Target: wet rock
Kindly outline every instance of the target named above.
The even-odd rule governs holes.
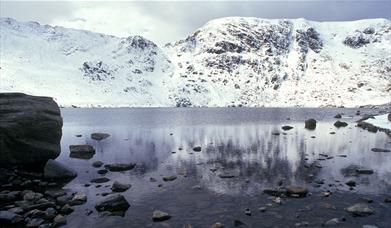
[[[30,164],[36,167],[43,167],[49,159],[54,159],[59,156],[61,150],[60,143],[62,132],[62,125],[63,123],[58,105],[49,97],[30,96],[22,93],[0,93],[0,105],[1,109],[0,116],[0,164],[4,164],[8,165],[13,164]]]
[[[101,177],[99,178],[95,178],[89,181],[92,183],[105,183],[110,181],[110,179],[105,177]]]
[[[26,201],[33,201],[33,202],[37,201],[43,197],[43,194],[39,193],[31,192],[26,192],[28,193],[24,194],[23,199]]]
[[[38,218],[35,218],[31,219],[27,222],[26,227],[37,227],[41,225],[43,222],[44,224],[44,219]]]
[[[163,221],[167,220],[171,218],[171,217],[172,216],[167,213],[162,211],[156,210],[153,212],[152,219],[155,222]]]
[[[305,128],[310,130],[314,130],[316,127],[317,121],[314,119],[309,119],[305,121]]]
[[[95,207],[97,211],[101,212],[104,211],[108,211],[112,212],[117,211],[126,211],[130,206],[128,202],[122,195],[118,194],[114,195],[111,195],[107,197],[101,201],[97,203]]]
[[[305,197],[307,195],[308,191],[305,187],[297,186],[288,186],[287,188],[286,186],[287,195],[293,197]]]
[[[109,171],[105,169],[100,169],[102,170],[98,170],[97,173],[103,175],[107,173]]]
[[[363,225],[362,228],[378,228],[378,226],[374,225]]]
[[[225,227],[222,223],[218,222],[214,223],[211,227],[212,228],[224,228]]]
[[[246,208],[245,211],[245,215],[250,216],[252,215],[250,214],[252,214],[250,209],[248,208]]]
[[[338,218],[335,218],[331,219],[325,222],[324,225],[324,226],[328,227],[337,226],[340,224],[340,220]]]
[[[287,194],[287,193],[286,189],[265,189],[262,191],[266,194],[273,196],[279,196],[277,197],[286,196]]]
[[[292,126],[284,125],[286,126],[282,126],[282,128],[285,132],[286,131],[293,129],[293,127]]]
[[[335,118],[339,118],[337,119],[342,118],[342,115],[341,114],[337,114],[333,117]]]
[[[100,161],[96,161],[92,163],[92,166],[96,168],[98,168],[102,166],[103,164],[104,163]]]
[[[57,213],[56,209],[52,208],[47,208],[45,211],[45,218],[49,220],[54,218],[57,214]]]
[[[248,225],[240,220],[235,219],[234,222],[234,227],[248,227]]]
[[[391,203],[391,196],[387,196],[384,200],[385,203]]]
[[[375,172],[371,169],[370,169],[357,165],[356,165],[352,164],[354,165],[350,165],[342,169],[341,168],[341,173],[346,177],[352,176],[367,175],[373,174]]]
[[[50,179],[71,179],[76,177],[77,176],[77,172],[72,169],[67,167],[61,163],[58,162],[50,159],[51,160],[48,160],[44,168],[44,177]]]
[[[108,164],[104,166],[107,169],[112,172],[116,172],[127,171],[132,169],[137,165],[133,163],[115,163],[113,164]]]
[[[56,202],[60,205],[64,205],[69,203],[72,200],[73,196],[71,195],[62,195],[64,196],[60,196],[56,198]]]
[[[236,176],[232,173],[226,172],[222,172],[224,173],[221,173],[217,176],[224,179],[233,178]]]
[[[343,127],[345,127],[349,125],[345,122],[339,121],[339,120],[335,122],[334,125],[334,126],[338,128]]]
[[[100,141],[109,137],[110,137],[110,134],[104,133],[92,133],[91,135],[91,139],[95,139],[94,140]]]
[[[387,117],[389,119],[387,120],[391,122],[391,112],[390,112]]]
[[[367,169],[361,168],[359,169],[357,169],[356,172],[358,174],[365,174],[370,175],[368,174],[372,174],[375,172],[371,169]]]
[[[34,209],[28,212],[23,216],[25,216],[33,218],[40,218],[45,219],[46,217],[46,213],[44,211],[36,209]]]
[[[193,148],[193,151],[198,152],[202,151],[201,150],[201,147],[199,146],[197,146]]]
[[[53,220],[55,226],[59,226],[64,225],[67,223],[66,219],[62,214],[61,216],[60,214],[56,216]]]
[[[70,152],[70,157],[73,158],[85,159],[89,159],[93,157],[95,153],[95,149],[90,145],[71,145],[69,146]]]
[[[168,182],[169,181],[173,181],[177,179],[177,176],[173,175],[174,176],[166,176],[162,178],[164,180],[162,181]]]
[[[62,208],[61,206],[60,212],[63,214],[67,214],[65,215],[70,214],[75,210],[69,205],[69,204],[65,204]]]
[[[371,151],[374,152],[391,152],[391,150],[387,149],[379,148],[372,148]]]
[[[23,217],[15,213],[8,211],[0,211],[0,224],[13,224],[18,223],[22,221],[23,221]]]
[[[375,212],[369,205],[362,203],[357,203],[359,204],[355,204],[345,209],[347,212],[354,216],[362,216],[360,217],[371,215],[375,213]]]
[[[157,182],[157,180],[155,178],[151,177],[150,177],[149,181],[152,182]]]
[[[355,187],[356,186],[356,182],[353,180],[348,180],[345,184],[350,187]]]
[[[132,186],[129,184],[121,183],[117,181],[114,181],[114,182],[111,188],[113,192],[123,192],[129,189]]]
[[[261,207],[257,209],[261,212],[264,212],[268,209],[265,207]]]
[[[83,205],[82,204],[86,203],[87,199],[87,196],[83,194],[77,194],[75,195],[74,195],[72,199],[69,203],[71,206],[79,205]]]

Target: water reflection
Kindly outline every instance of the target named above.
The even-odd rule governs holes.
[[[173,174],[195,179],[204,188],[216,193],[227,194],[252,194],[258,192],[267,187],[290,183],[305,184],[310,188],[323,179],[326,185],[332,184],[334,189],[345,190],[349,189],[343,184],[349,177],[342,176],[341,169],[352,164],[358,165],[375,170],[373,174],[354,177],[358,183],[357,191],[368,193],[382,193],[391,191],[391,154],[381,153],[373,153],[369,150],[374,147],[390,147],[389,140],[385,134],[373,134],[351,127],[336,130],[329,121],[319,122],[315,131],[305,130],[302,122],[289,122],[293,129],[285,132],[281,130],[282,124],[278,123],[273,124],[260,121],[243,124],[239,121],[228,124],[169,125],[149,126],[140,126],[135,124],[119,125],[102,125],[98,123],[77,125],[77,123],[67,124],[65,116],[62,145],[63,151],[59,159],[64,161],[77,170],[86,170],[93,161],[100,160],[106,163],[115,162],[136,162],[138,168],[131,175],[147,176]],[[90,161],[83,161],[69,157],[68,145],[87,143],[96,147],[96,153]],[[89,135],[94,132],[107,132],[112,136],[102,141],[90,140]],[[234,178],[220,178],[219,174],[231,174]],[[202,152],[193,151],[194,146],[202,146]],[[319,154],[325,154],[332,159],[327,159]],[[82,134],[81,139],[74,136],[78,134]],[[329,134],[330,131],[336,131],[335,135]],[[342,153],[348,157],[339,157]],[[81,183],[86,180],[74,180]],[[273,134],[280,131],[280,135]],[[143,180],[138,180],[141,185]]]

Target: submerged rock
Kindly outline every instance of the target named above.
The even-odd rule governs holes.
[[[169,181],[173,181],[178,178],[176,177],[178,176],[172,175],[174,176],[166,176],[162,178],[164,182],[165,181],[168,182]]]
[[[95,139],[94,140],[100,141],[109,137],[110,137],[110,134],[104,133],[92,133],[91,135],[91,139]]]
[[[112,164],[108,164],[104,166],[107,169],[112,172],[118,172],[125,171],[133,169],[136,165],[137,164],[131,163],[126,163],[128,164],[122,163],[116,163]]]
[[[70,157],[75,158],[85,159],[89,159],[93,157],[95,153],[95,149],[90,145],[71,145],[69,146],[70,152]]]
[[[199,146],[197,146],[193,148],[193,151],[198,152],[202,151],[201,150],[201,147]]]
[[[345,209],[346,211],[354,216],[367,216],[375,213],[375,212],[369,205],[362,203],[357,203],[359,204],[355,204]]]
[[[108,211],[112,212],[119,211],[126,211],[130,206],[130,205],[126,199],[122,195],[118,194],[114,195],[112,195],[107,197],[101,201],[97,203],[95,207],[97,211],[101,212],[102,211]]]
[[[59,108],[52,98],[46,97],[31,96],[21,93],[0,93],[0,104],[1,108],[0,117],[0,164],[31,164],[35,167],[43,167],[49,159],[54,159],[59,156],[61,150],[60,143],[62,132],[62,127],[63,123]]]
[[[314,130],[316,127],[317,121],[314,119],[309,119],[305,121],[305,128],[310,130]]]
[[[391,152],[391,150],[387,149],[379,148],[372,148],[371,151],[374,152]]]
[[[162,211],[156,210],[153,212],[152,219],[154,222],[163,221],[167,220],[171,218],[171,217],[172,216],[167,213]]]
[[[61,163],[58,162],[50,159],[51,160],[48,160],[44,168],[44,176],[45,178],[54,179],[71,179],[76,177],[77,176],[77,172],[72,169],[67,167]]]
[[[337,114],[333,117],[336,118],[342,118],[342,115],[341,114]]]
[[[123,192],[129,189],[132,186],[129,184],[121,183],[117,181],[114,181],[114,182],[111,188],[113,192]]]
[[[339,121],[339,120],[335,122],[334,125],[334,126],[338,128],[343,127],[345,127],[349,125],[345,122]]]
[[[105,177],[101,177],[99,178],[95,178],[89,181],[92,183],[103,183],[108,182],[111,180]]]
[[[285,132],[286,131],[293,129],[293,127],[292,126],[284,125],[286,126],[282,126],[282,128]]]
[[[92,163],[92,166],[96,168],[98,168],[102,166],[103,164],[104,163],[100,161],[96,161]]]

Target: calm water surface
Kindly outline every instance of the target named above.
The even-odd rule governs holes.
[[[64,120],[62,143],[62,152],[58,160],[67,164],[78,171],[79,176],[64,187],[69,190],[88,195],[88,203],[77,208],[77,212],[69,216],[68,227],[96,227],[116,226],[121,227],[182,227],[186,224],[190,224],[194,227],[208,227],[215,222],[222,222],[228,227],[232,227],[234,219],[239,219],[251,227],[290,227],[301,221],[308,221],[316,226],[323,222],[335,217],[348,217],[343,208],[359,201],[363,196],[381,200],[386,195],[391,192],[391,153],[375,153],[370,150],[375,147],[391,149],[391,139],[384,133],[370,133],[355,127],[354,121],[360,118],[353,109],[295,109],[207,108],[189,108],[185,109],[165,108],[141,109],[61,109]],[[131,188],[123,194],[131,205],[125,217],[109,216],[100,216],[96,211],[87,217],[84,213],[87,208],[93,209],[96,202],[102,198],[101,193],[111,192],[110,187],[114,180],[132,184]],[[263,189],[278,186],[278,183],[301,185],[306,186],[314,195],[301,199],[286,199],[283,204],[264,213],[260,212],[256,209],[272,201],[270,197],[261,193]],[[132,162],[138,164],[134,170],[118,173],[109,173],[105,175],[113,181],[98,186],[83,187],[90,179],[101,177],[91,165],[97,159],[106,163],[122,162]],[[358,227],[368,221],[381,227],[389,223],[390,206],[374,202],[374,206],[379,212],[368,218],[348,218],[345,226]],[[86,143],[96,147],[96,153],[93,158],[86,160],[69,157],[69,145]],[[354,177],[345,177],[340,170],[351,165],[357,165],[374,170],[374,174]],[[152,211],[157,209],[169,212],[173,217],[165,223],[153,223],[151,219]],[[332,125],[337,120],[332,117],[338,113],[344,113],[343,121],[349,122],[347,127],[338,129]],[[315,131],[304,129],[304,120],[308,118],[314,118],[319,121]],[[111,137],[101,141],[90,140],[90,133],[101,132],[109,133]],[[354,190],[350,190],[344,183],[350,179],[355,180],[358,184]],[[175,175],[179,178],[172,182],[162,182],[162,176]],[[335,194],[327,198],[317,196],[325,190],[330,190]],[[322,210],[322,202],[336,206],[331,210]],[[243,215],[246,207],[254,211],[252,216]],[[289,125],[295,127],[288,131],[281,130],[282,125]],[[223,173],[235,176],[228,179],[218,177]],[[194,146],[201,146],[202,152],[193,152]],[[361,113],[377,113],[372,110],[361,110]],[[320,187],[315,183],[322,179],[324,183]],[[158,182],[149,182],[152,176]],[[326,154],[332,159],[324,159]],[[80,138],[74,136],[81,134]]]

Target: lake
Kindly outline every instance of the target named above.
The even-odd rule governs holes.
[[[374,153],[371,148],[391,148],[391,138],[382,132],[371,133],[356,127],[354,122],[362,117],[356,115],[356,109],[260,108],[125,108],[103,109],[61,109],[64,120],[61,155],[57,159],[78,171],[79,176],[66,185],[65,189],[87,195],[88,201],[68,217],[68,227],[182,227],[187,224],[197,227],[209,227],[216,222],[224,223],[228,227],[235,227],[235,219],[251,227],[290,227],[308,222],[310,226],[318,226],[332,218],[347,218],[342,227],[357,227],[368,223],[385,228],[390,222],[391,207],[383,202],[385,196],[391,192],[391,153]],[[103,198],[102,193],[110,193],[113,180],[131,184],[131,188],[123,194],[131,205],[124,217],[99,215],[93,208],[96,202]],[[136,163],[136,169],[124,172],[109,172],[105,175],[111,182],[84,187],[90,180],[101,176],[92,165],[95,160],[106,163]],[[281,206],[272,201],[276,198],[263,193],[264,189],[273,188],[280,185],[291,185],[306,186],[311,194],[304,198],[283,198]],[[368,200],[372,200],[371,206],[375,209],[376,214],[363,218],[353,218],[344,211],[345,206]],[[89,144],[96,148],[96,154],[90,159],[70,158],[68,145]],[[347,175],[343,170],[352,165],[373,170],[374,174],[358,175]],[[173,217],[169,220],[158,223],[152,222],[151,216],[154,210],[163,210]],[[332,125],[337,119],[332,118],[338,113],[344,113],[342,120],[348,123],[347,127],[336,128]],[[304,121],[311,117],[318,121],[315,131],[304,129]],[[110,133],[110,137],[101,141],[92,140],[89,135],[95,132]],[[162,176],[177,176],[176,181],[164,182]],[[352,189],[344,183],[353,179],[357,185]],[[377,114],[378,110],[360,109],[361,113],[372,113]],[[280,128],[285,125],[293,126],[291,130],[285,131]],[[321,195],[326,191],[333,192],[328,198]],[[268,209],[263,213],[257,209],[266,205]],[[250,217],[244,213],[247,208],[253,213]],[[87,209],[93,209],[92,215],[86,215]],[[198,146],[202,148],[199,153],[192,149]],[[157,182],[151,182],[149,178],[155,178]]]

